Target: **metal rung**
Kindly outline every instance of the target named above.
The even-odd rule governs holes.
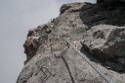
[[[39,71],[41,71],[45,76],[44,79],[43,78],[41,83],[45,83],[48,79],[52,75],[51,72],[46,67],[44,67],[45,66],[45,64],[42,65],[41,63],[44,62],[44,60],[48,59],[46,57],[40,60],[38,62],[36,62],[36,64],[39,69]],[[41,76],[41,78],[43,77]],[[49,73],[47,74],[47,73]],[[48,75],[49,74],[49,75]]]

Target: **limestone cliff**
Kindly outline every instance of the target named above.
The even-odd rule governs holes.
[[[123,3],[117,3],[104,2],[95,4],[87,3],[78,3],[64,4],[60,9],[60,15],[56,18],[55,18],[50,22],[46,24],[40,25],[37,27],[33,29],[29,30],[26,41],[25,40],[24,46],[27,59],[25,63],[24,67],[19,76],[17,80],[17,83],[106,83],[106,81],[87,63],[69,44],[63,39],[65,38],[69,40],[75,47],[78,51],[89,59],[91,63],[97,67],[105,75],[111,79],[116,83],[124,83],[125,79],[125,72],[124,74],[125,68],[125,52],[124,54],[125,46],[125,4]]]

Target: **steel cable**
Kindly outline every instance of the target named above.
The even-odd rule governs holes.
[[[64,40],[74,49],[75,49],[76,53],[77,51],[81,57],[94,69],[107,83],[114,83],[112,79],[105,75],[93,64],[92,64],[88,58],[75,48],[76,47],[72,45],[67,39],[63,37]]]

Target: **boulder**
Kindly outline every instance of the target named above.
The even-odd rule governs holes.
[[[111,59],[116,61],[122,64],[123,65],[125,65],[125,51],[124,53],[125,47],[125,27],[120,27],[108,25],[97,25],[99,26],[95,26],[93,27],[84,34],[83,39],[83,43],[89,50],[92,54],[98,58],[99,58],[103,60],[107,59]],[[121,61],[118,59],[122,59]]]
[[[112,4],[110,3],[101,3],[103,4],[90,5],[87,7],[82,9],[84,10],[80,12],[80,16],[83,22],[86,26],[86,32],[83,33],[83,46],[84,46],[88,49],[90,53],[97,58],[98,58],[104,61],[109,60],[112,62],[119,63],[124,66],[125,64],[125,55],[123,50],[125,49],[124,43],[125,43],[124,39],[125,33],[124,35],[125,23],[124,19],[125,12],[123,12],[124,10],[124,6],[125,4],[123,3]]]

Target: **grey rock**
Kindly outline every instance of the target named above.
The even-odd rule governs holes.
[[[24,47],[27,58],[25,65],[18,78],[16,83],[105,83],[107,82],[96,73],[93,69],[84,59],[80,57],[78,53],[73,50],[64,40],[63,37],[67,38],[76,48],[78,50],[82,53],[83,53],[91,60],[90,62],[100,69],[105,75],[110,77],[115,83],[124,83],[125,79],[125,74],[123,73],[120,74],[117,70],[121,70],[123,69],[121,64],[125,63],[124,62],[124,50],[123,52],[124,46],[124,12],[121,10],[124,10],[124,6],[120,4],[119,4],[114,8],[110,5],[106,6],[106,3],[99,4],[83,3],[73,3],[69,4],[64,4],[60,9],[60,15],[47,24],[41,25],[31,30],[29,30],[26,41],[24,44]],[[106,58],[112,58],[112,60],[110,60],[102,62],[96,58],[94,57],[95,52],[92,50],[94,50],[97,49],[96,51],[97,57]],[[115,59],[113,54],[118,57],[119,58]],[[84,39],[84,43],[79,43]],[[109,52],[112,55],[107,55]],[[117,50],[117,48],[119,48],[122,50]],[[114,17],[115,15],[120,18]],[[85,49],[83,51],[83,49],[85,45]],[[115,60],[117,62],[119,63],[115,63]],[[102,55],[105,53],[106,55]],[[112,20],[113,17],[115,18]],[[120,21],[118,20],[121,19]]]
[[[99,26],[95,26],[93,27],[84,34],[84,39],[83,37],[84,44],[89,48],[87,49],[91,50],[91,52],[99,58],[106,59],[115,58],[113,59],[120,57],[118,58],[122,57],[124,60],[125,63],[125,56],[124,51],[125,47],[124,42],[125,44],[125,32],[124,34],[125,30],[125,27],[119,27],[108,25],[97,25]],[[123,65],[125,64],[124,62]]]
[[[119,64],[120,63],[121,65],[125,66],[125,56],[123,49],[124,51],[125,47],[123,43],[125,42],[124,39],[125,34],[124,33],[125,26],[124,15],[125,13],[123,11],[125,10],[122,10],[124,6],[124,3],[121,3],[108,5],[112,3],[102,3],[100,6],[100,4],[96,5],[90,5],[84,9],[83,10],[80,14],[80,16],[84,24],[88,27],[86,32],[83,35],[83,46],[87,48],[85,49],[88,49],[90,53],[92,53],[95,57],[100,59],[104,61],[107,60],[111,60],[111,61]],[[122,58],[122,60],[119,60],[119,58]],[[121,13],[120,15],[118,14]],[[122,68],[125,69],[124,67]],[[103,7],[102,5],[103,4]]]

